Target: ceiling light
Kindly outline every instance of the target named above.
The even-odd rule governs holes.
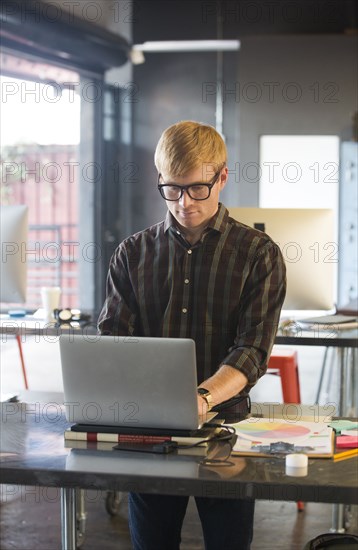
[[[184,40],[182,41],[150,41],[139,44],[133,45],[132,51],[136,52],[140,51],[141,52],[163,53],[180,52],[199,52],[222,51],[236,51],[240,49],[240,40]]]

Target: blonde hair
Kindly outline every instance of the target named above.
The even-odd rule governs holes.
[[[224,141],[218,132],[212,126],[193,121],[181,121],[165,129],[158,142],[155,152],[154,159],[155,165],[159,173],[164,174],[168,177],[177,177],[184,176],[201,166],[214,166],[215,171],[224,166],[227,160],[227,150]]]

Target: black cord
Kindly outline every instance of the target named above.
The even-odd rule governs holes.
[[[200,440],[193,444],[188,445],[184,444],[180,445],[173,441],[167,441],[161,444],[147,445],[142,446],[138,444],[131,445],[133,444],[120,443],[112,448],[117,450],[153,453],[168,454],[179,449],[184,450],[198,447],[206,443],[214,443],[227,442],[229,445],[229,451],[225,459],[214,459],[206,458],[200,463],[203,465],[233,465],[227,460],[230,455],[234,444],[237,438],[235,430],[232,426],[220,424],[211,423],[204,426],[207,427],[220,428],[221,432]]]
[[[194,448],[202,445],[205,443],[218,442],[222,442],[226,441],[228,442],[232,442],[231,449],[232,449],[234,442],[233,440],[236,433],[234,428],[231,426],[212,423],[207,423],[209,424],[205,424],[205,427],[212,427],[219,428],[227,433],[222,434],[222,433],[215,434],[212,436],[201,440],[193,444],[189,445],[183,444],[177,446],[177,449],[185,449]]]

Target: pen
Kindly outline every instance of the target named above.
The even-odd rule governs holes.
[[[354,448],[356,449],[353,449],[337,453],[333,455],[333,460],[336,461],[348,459],[358,455],[358,448]]]

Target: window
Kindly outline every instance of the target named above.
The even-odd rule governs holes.
[[[80,97],[75,88],[80,79],[77,73],[42,63],[33,63],[15,56],[3,54],[0,81],[2,95],[1,140],[1,204],[26,204],[29,208],[29,240],[26,246],[26,260],[28,264],[28,287],[26,307],[32,309],[40,306],[40,286],[61,286],[63,307],[74,307],[78,305],[78,209],[78,180],[80,129]]]
[[[128,59],[130,47],[125,39],[81,15],[77,16],[67,7],[58,6],[54,10],[42,2],[34,2],[28,12],[26,2],[8,3],[3,15],[0,31],[2,46],[1,72],[4,77],[22,81],[22,91],[31,86],[35,87],[35,95],[44,96],[52,115],[38,115],[31,126],[34,135],[43,122],[48,129],[52,125],[57,138],[44,143],[32,137],[31,160],[28,156],[31,151],[2,151],[2,164],[13,162],[14,173],[1,174],[6,184],[2,190],[7,202],[20,199],[29,201],[32,211],[39,217],[30,218],[34,228],[34,251],[32,258],[37,264],[38,242],[55,243],[45,249],[47,264],[53,263],[48,277],[57,282],[56,277],[61,277],[61,287],[65,285],[64,275],[66,271],[67,281],[62,296],[62,307],[74,305],[96,313],[103,303],[104,275],[108,267],[101,256],[105,233],[103,218],[110,228],[119,226],[118,217],[114,220],[101,210],[107,191],[108,171],[121,154],[119,135],[103,137],[104,74],[106,70],[123,65]],[[59,124],[66,119],[68,133],[64,143],[60,141]],[[56,103],[64,105],[67,96],[66,114],[55,117]],[[21,161],[34,172],[27,171],[28,189],[21,181],[25,176],[22,170]],[[21,135],[22,125],[18,111],[12,125]],[[37,305],[38,295],[35,290],[28,307]],[[78,116],[72,110],[71,100],[79,107]],[[67,136],[80,134],[80,138],[72,141]],[[108,141],[110,148],[110,156],[103,143]],[[77,228],[71,226],[76,212]],[[57,173],[58,164],[62,164],[61,175]],[[64,264],[59,270],[59,256]],[[78,247],[68,244],[78,241]],[[61,225],[67,225],[66,233]],[[40,185],[42,192],[36,193]],[[27,193],[32,185],[32,193]],[[9,87],[7,95],[12,94]],[[5,168],[12,169],[8,163]],[[21,164],[17,171],[16,164]]]

